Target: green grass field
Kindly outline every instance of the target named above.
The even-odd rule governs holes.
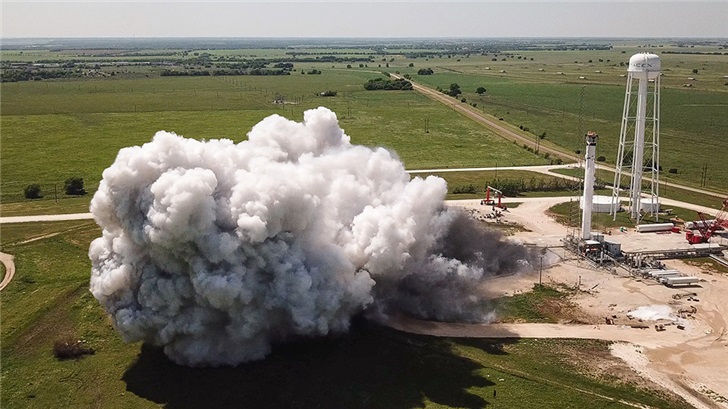
[[[89,262],[86,255],[89,240],[100,233],[92,221],[4,225],[2,251],[16,255],[18,272],[12,284],[4,290],[0,301],[3,313],[2,352],[3,408],[94,407],[112,408],[149,407],[239,407],[240,403],[259,408],[304,407],[336,408],[347,407],[387,408],[400,407],[481,407],[526,408],[581,407],[610,408],[629,407],[612,400],[619,399],[662,408],[688,408],[674,395],[647,389],[606,374],[599,374],[597,357],[609,358],[608,343],[596,341],[502,340],[446,339],[404,334],[357,319],[349,335],[307,340],[277,346],[266,360],[232,368],[192,369],[172,365],[156,347],[122,342],[88,288]],[[58,361],[51,352],[54,341],[65,338],[82,339],[96,353],[77,360]],[[60,234],[27,243],[23,241],[53,233]],[[509,311],[527,311],[521,301]]]
[[[100,80],[14,83],[0,85],[3,95],[0,122],[2,129],[2,203],[24,202],[23,189],[31,183],[40,183],[46,201],[62,195],[63,180],[75,176],[83,177],[88,191],[94,193],[104,168],[111,164],[119,148],[146,143],[160,129],[197,139],[227,138],[242,142],[251,127],[265,117],[275,113],[300,121],[304,110],[324,105],[337,112],[342,127],[352,138],[352,142],[369,146],[384,146],[397,152],[408,168],[467,167],[477,166],[543,164],[548,161],[494,135],[488,130],[470,121],[444,106],[414,92],[363,91],[362,85],[367,79],[378,76],[367,71],[330,70],[321,75],[265,77],[156,78],[132,80],[104,79]],[[274,96],[285,92],[299,104],[273,105]],[[315,97],[314,93],[333,88],[340,94],[332,98]],[[424,132],[425,117],[429,120],[429,133]]]

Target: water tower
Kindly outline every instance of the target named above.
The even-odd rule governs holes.
[[[657,217],[659,209],[659,139],[660,81],[661,62],[659,56],[649,53],[640,53],[632,56],[629,61],[625,98],[621,126],[612,200],[612,212],[615,218],[620,207],[619,194],[623,175],[629,177],[629,210],[631,218],[638,224],[642,216],[641,211]],[[643,178],[647,181],[643,190]],[[645,197],[641,197],[644,190]]]

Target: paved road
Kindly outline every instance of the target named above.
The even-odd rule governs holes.
[[[93,219],[93,215],[90,213],[76,213],[72,214],[45,215],[25,216],[0,217],[0,224],[6,224],[30,222],[37,222],[60,221]]]
[[[76,213],[74,214],[44,215],[26,216],[0,217],[0,224],[6,224],[32,222],[67,221],[70,220],[86,220],[93,219],[92,213]],[[550,203],[556,204],[573,200],[578,200],[578,197],[561,196],[557,197],[541,197],[519,198],[502,198],[503,203],[525,203],[529,202]],[[697,211],[712,215],[716,215],[718,210],[707,207],[665,198],[661,198],[661,203],[668,206],[674,206]],[[412,171],[415,172],[436,172],[459,171],[458,169],[435,169],[424,171]],[[479,203],[481,199],[467,199],[469,200],[447,201],[450,202],[468,202]],[[551,166],[541,166],[540,168],[551,168]],[[526,167],[531,169],[536,167]]]

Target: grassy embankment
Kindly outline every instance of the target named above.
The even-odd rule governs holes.
[[[613,215],[606,213],[592,213],[592,225],[594,230],[602,230],[624,226],[634,226],[634,222],[629,218],[629,212],[622,211],[617,213],[617,218],[613,221]],[[551,207],[548,212],[556,221],[567,226],[574,227],[578,227],[580,222],[579,217],[573,218],[571,215],[580,213],[578,202],[565,202]],[[673,221],[673,219],[678,218],[685,220],[695,220],[695,211],[677,207],[671,207],[673,212],[669,215],[659,213],[657,221],[654,217],[644,216],[642,223],[667,223]]]
[[[602,408],[629,407],[613,400],[620,399],[660,408],[688,408],[686,404],[666,392],[648,390],[598,370],[600,359],[609,359],[608,343],[598,341],[558,340],[504,340],[442,339],[401,333],[366,322],[356,322],[349,334],[277,346],[266,360],[233,368],[195,369],[179,367],[167,361],[158,348],[122,342],[99,305],[87,290],[90,265],[86,255],[89,241],[100,233],[90,221],[6,226],[3,232],[3,250],[17,256],[18,275],[2,295],[3,326],[2,347],[3,408],[79,407],[129,408],[156,407],[239,407],[240,401],[257,408],[313,407],[331,408],[350,407],[500,407],[517,408],[588,407]],[[77,360],[58,361],[52,354],[53,341],[66,337],[83,339],[96,353]],[[519,301],[515,310],[528,314],[532,308]],[[55,232],[60,234],[27,243],[21,242]]]

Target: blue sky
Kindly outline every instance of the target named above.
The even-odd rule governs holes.
[[[728,0],[700,1],[560,1],[499,1],[433,2],[413,1],[388,2],[382,1],[359,2],[351,1],[325,2],[296,1],[284,2],[255,2],[237,1],[215,2],[191,1],[147,1],[125,2],[99,1],[12,1],[2,0],[2,38],[33,37],[581,37],[711,37],[728,38]]]

